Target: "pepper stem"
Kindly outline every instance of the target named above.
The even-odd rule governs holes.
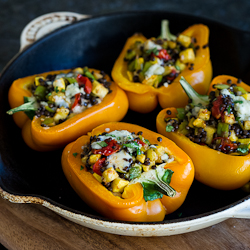
[[[170,185],[163,181],[159,178],[157,179],[159,180],[151,180],[162,190],[163,190],[166,195],[170,197],[174,197],[176,194],[176,192]]]
[[[163,39],[171,40],[175,41],[177,38],[176,36],[170,33],[169,25],[169,21],[167,20],[162,20],[161,25],[161,33],[160,37]]]
[[[35,111],[37,110],[36,106],[35,108],[33,104],[36,102],[28,102],[26,103],[25,103],[15,108],[11,109],[6,112],[7,114],[12,115],[17,112],[22,111]]]
[[[182,76],[179,82],[186,93],[191,100],[192,98],[192,103],[195,105],[202,104],[200,105],[207,106],[209,103],[209,96],[207,95],[201,95],[196,92],[192,87],[185,79],[183,76]]]

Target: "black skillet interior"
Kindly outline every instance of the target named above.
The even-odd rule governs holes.
[[[250,56],[250,34],[223,25],[212,21],[176,13],[158,12],[131,12],[129,13],[121,13],[95,17],[88,20],[84,20],[54,32],[34,44],[16,57],[2,73],[0,80],[0,151],[1,155],[0,166],[0,186],[6,191],[12,194],[25,195],[30,195],[48,200],[53,204],[68,210],[102,219],[77,196],[68,183],[61,169],[60,159],[62,150],[43,153],[33,151],[23,142],[20,129],[15,125],[11,117],[5,114],[9,107],[7,98],[10,85],[15,79],[38,73],[81,66],[87,66],[103,70],[110,74],[112,67],[122,48],[127,38],[137,32],[142,32],[146,37],[159,36],[161,20],[167,18],[170,22],[171,33],[177,33],[196,23],[206,24],[210,29],[210,51],[215,76],[221,74],[228,74],[240,78],[245,82],[250,82]],[[179,218],[187,219],[199,216],[205,213],[212,213],[236,203],[248,197],[241,189],[230,191],[218,191],[194,181],[187,198],[182,207],[172,214],[166,217],[166,222],[172,222]],[[159,107],[155,111],[149,114],[139,114],[129,111],[123,121],[141,125],[155,131],[155,118],[160,109]]]

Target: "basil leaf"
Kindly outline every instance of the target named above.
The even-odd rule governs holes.
[[[239,153],[244,155],[248,154],[249,150],[248,146],[250,145],[248,144],[242,144],[238,146],[237,151]]]
[[[109,145],[105,142],[103,141],[102,141],[96,144],[100,145],[101,147],[105,147]]]
[[[28,118],[31,120],[33,120],[34,115],[35,117],[36,111],[34,110],[27,110],[23,112],[28,116]],[[29,102],[29,97],[24,96],[24,103],[29,103],[30,101]]]
[[[170,169],[167,169],[162,177],[162,179],[165,183],[170,184],[172,176],[174,172]]]
[[[172,132],[172,131],[174,127],[171,125],[167,125],[166,128],[166,132]]]
[[[236,117],[236,121],[239,121],[241,118],[242,117]]]
[[[144,198],[146,202],[148,201],[152,201],[156,199],[164,197],[162,196],[164,195],[160,192],[159,191],[157,185],[153,183],[149,182],[143,182],[141,183],[143,187],[143,192]]]
[[[130,142],[132,143],[122,144],[123,147],[133,148],[135,148],[139,147],[138,143],[136,142]]]
[[[158,49],[155,47],[155,48],[147,50],[146,53],[149,54],[154,53],[152,54],[158,55],[159,53]]]
[[[74,155],[73,156],[75,157],[79,154],[76,152],[72,154]]]
[[[242,104],[244,102],[242,101],[238,100],[240,101],[234,101],[234,103],[237,103]]]

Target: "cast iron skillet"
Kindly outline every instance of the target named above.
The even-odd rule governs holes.
[[[5,113],[9,108],[7,97],[9,87],[15,79],[38,73],[87,65],[94,68],[101,69],[110,74],[112,67],[122,48],[127,38],[137,32],[141,32],[147,37],[158,36],[160,32],[160,24],[162,19],[169,19],[171,32],[176,33],[182,31],[192,24],[201,23],[208,25],[210,32],[210,39],[209,43],[213,68],[213,75],[226,74],[241,78],[245,83],[250,82],[250,45],[250,33],[237,30],[213,21],[201,18],[176,13],[160,12],[138,12],[120,13],[100,16],[80,21],[51,33],[28,48],[13,59],[2,73],[0,80],[0,152],[1,156],[0,163],[0,186],[5,193],[19,197],[36,197],[70,213],[81,215],[101,221],[109,221],[98,214],[86,205],[76,194],[68,183],[62,171],[60,161],[62,150],[42,153],[31,150],[22,140],[20,129],[15,125],[11,117]],[[232,191],[221,191],[210,188],[194,181],[186,200],[182,206],[174,213],[166,217],[163,223],[136,223],[136,225],[159,225],[193,220],[199,218],[223,211],[240,203],[249,198],[248,194],[239,189]],[[149,114],[140,114],[129,111],[123,121],[141,125],[156,132],[155,119],[161,107],[158,107],[155,111]],[[124,223],[124,225],[133,225],[133,223]]]

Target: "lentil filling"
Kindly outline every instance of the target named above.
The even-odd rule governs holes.
[[[213,85],[214,91],[210,92],[209,96],[203,96],[196,93],[183,77],[180,81],[182,86],[190,98],[189,103],[185,108],[177,108],[177,118],[165,118],[167,132],[177,132],[183,134],[193,142],[202,145],[206,146],[226,154],[237,155],[245,155],[249,153],[250,139],[250,94],[243,88],[236,85],[242,81],[238,79],[236,83],[229,80],[225,83],[220,83]],[[171,115],[171,111],[167,109],[167,115]]]
[[[167,20],[162,20],[162,33],[160,37],[156,38],[152,37],[145,42],[137,41],[128,49],[124,59],[127,63],[127,74],[130,81],[149,85],[158,88],[162,86],[167,86],[172,83],[179,74],[186,68],[193,71],[195,56],[195,51],[200,48],[195,46],[196,40],[191,37],[181,34],[176,36],[170,33]]]
[[[135,133],[124,130],[116,130],[109,133],[103,133],[97,136],[90,137],[90,141],[88,145],[83,145],[82,161],[87,170],[104,186],[115,195],[122,198],[122,194],[126,186],[138,182],[142,184],[144,191],[144,196],[145,200],[153,200],[158,198],[162,198],[163,194],[172,197],[175,195],[175,190],[169,185],[173,171],[166,168],[168,163],[174,161],[174,156],[168,154],[166,148],[162,146],[149,144],[151,143],[142,136],[142,132]],[[162,138],[158,137],[158,141],[162,141]]]
[[[105,77],[105,73],[101,71],[99,74],[97,71],[90,72],[88,68],[84,67],[85,68],[76,68],[67,73],[53,74],[49,74],[45,77],[41,77],[39,76],[35,77],[34,82],[27,87],[32,94],[32,97],[24,97],[24,104],[7,112],[8,114],[12,114],[16,112],[23,111],[32,119],[34,115],[40,118],[42,127],[51,127],[61,123],[75,115],[80,113],[94,105],[101,103],[104,97],[111,92],[110,87],[111,83]]]

